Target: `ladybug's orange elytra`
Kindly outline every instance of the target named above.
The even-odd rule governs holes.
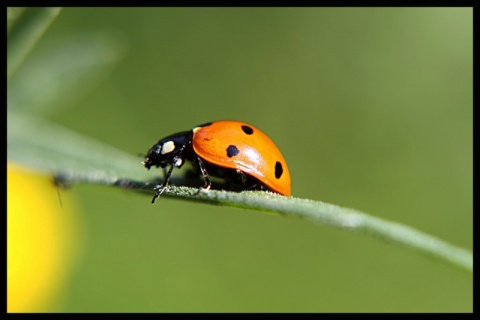
[[[193,148],[196,154],[204,160],[208,162],[222,167],[241,170],[243,172],[252,176],[260,181],[273,191],[288,196],[291,194],[291,182],[290,174],[285,159],[271,139],[260,130],[250,125],[237,121],[218,121],[206,126],[193,128]]]

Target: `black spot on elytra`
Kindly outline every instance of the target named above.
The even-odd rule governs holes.
[[[253,133],[254,131],[253,130],[250,126],[244,125],[241,126],[244,133],[248,135],[254,134]]]
[[[235,145],[231,145],[225,150],[227,151],[227,155],[228,157],[232,157],[237,155],[239,154],[239,150]]]
[[[283,168],[281,163],[277,161],[275,165],[275,177],[278,179],[282,176],[283,172]]]

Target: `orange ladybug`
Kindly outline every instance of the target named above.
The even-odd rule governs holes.
[[[238,121],[215,121],[195,127],[191,130],[174,134],[162,139],[149,150],[145,159],[142,163],[148,170],[153,166],[164,168],[170,165],[163,182],[158,188],[153,198],[152,203],[158,198],[168,185],[174,166],[179,168],[187,161],[193,162],[194,167],[203,178],[205,183],[203,189],[210,189],[212,183],[208,175],[216,176],[224,179],[232,189],[251,190],[267,190],[287,196],[291,196],[291,180],[288,168],[283,156],[271,139],[261,131],[251,125]]]

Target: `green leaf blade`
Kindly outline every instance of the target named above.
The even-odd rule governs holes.
[[[54,7],[52,8],[28,8],[24,10],[19,9],[9,10],[10,14],[7,47],[7,80],[9,80],[15,73],[36,44],[41,38],[50,25],[61,12],[61,8]]]

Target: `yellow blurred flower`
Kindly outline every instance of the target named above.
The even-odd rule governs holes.
[[[60,202],[57,189],[52,182],[52,178],[26,169],[15,164],[7,163],[7,312],[37,312],[50,311],[61,304],[62,288],[73,265],[73,258],[77,257],[79,240],[78,217],[75,213],[75,205],[72,197],[66,192],[61,191],[63,207]]]

